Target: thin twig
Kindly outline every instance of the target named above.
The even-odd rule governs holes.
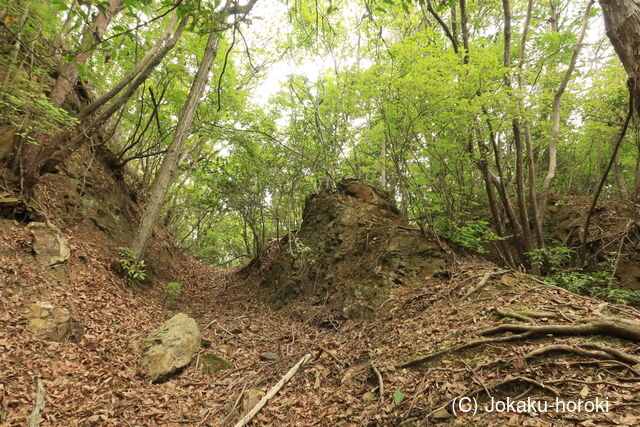
[[[265,395],[243,418],[236,423],[234,427],[243,427],[265,406],[269,399],[276,395],[281,388],[291,379],[300,368],[303,365],[309,361],[313,356],[308,352],[304,357],[285,374]]]
[[[372,362],[370,365],[372,369],[376,375],[378,380],[378,389],[381,403],[383,401],[384,397],[383,398],[384,392],[384,385],[382,376],[380,372]]]

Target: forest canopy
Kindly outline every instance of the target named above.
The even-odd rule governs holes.
[[[3,42],[0,100],[4,142],[0,157],[27,194],[40,177],[84,144],[108,159],[113,171],[131,181],[148,205],[159,209],[142,223],[155,225],[159,217],[178,237],[179,244],[206,262],[233,267],[260,253],[272,238],[280,238],[300,227],[305,196],[313,192],[324,178],[357,177],[389,192],[408,222],[480,252],[488,241],[507,242],[517,249],[504,260],[539,271],[542,263],[531,255],[546,248],[549,238],[543,229],[555,193],[593,197],[618,141],[620,145],[599,196],[637,201],[640,194],[640,136],[637,118],[619,139],[630,109],[626,72],[605,34],[602,12],[594,1],[362,1],[292,1],[256,0],[246,3],[186,0],[58,0],[45,2],[0,0]],[[133,246],[142,256],[144,235]]]

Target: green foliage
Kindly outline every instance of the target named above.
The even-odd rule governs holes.
[[[403,392],[399,390],[396,390],[393,394],[393,399],[395,404],[399,404],[403,401],[405,396]]]
[[[12,86],[0,88],[0,112],[3,118],[16,130],[16,134],[23,137],[27,142],[36,143],[37,136],[48,136],[68,129],[77,122],[67,111],[54,107],[42,92],[41,86],[25,77],[15,77]],[[14,70],[19,74],[21,70]]]
[[[311,252],[311,248],[307,246],[294,234],[290,234],[289,240],[291,243],[289,246],[288,251],[291,255],[295,259],[303,257]]]
[[[637,307],[640,307],[640,291],[623,289],[618,286],[609,283],[611,278],[610,272],[604,271],[597,271],[592,273],[576,272],[559,272],[546,278],[546,281],[554,285],[562,287],[573,292],[594,297],[609,302]]]
[[[143,281],[146,277],[144,260],[136,261],[135,258],[135,254],[132,249],[125,247],[119,247],[117,249],[119,257],[119,262],[126,278],[131,281],[136,282]]]
[[[486,253],[485,245],[490,242],[502,240],[497,234],[490,229],[488,221],[478,220],[471,220],[466,222],[461,225],[457,226],[446,218],[439,218],[436,222],[435,230],[440,236],[451,239],[454,242],[464,247],[469,248],[481,254]]]
[[[565,266],[567,266],[574,252],[572,249],[562,246],[556,247],[549,247],[542,249],[536,249],[525,254],[530,257],[531,261],[540,265],[547,265],[550,272],[554,272]]]
[[[176,303],[180,296],[181,292],[182,284],[178,282],[170,282],[165,285],[164,291],[169,299],[169,304],[172,305]]]

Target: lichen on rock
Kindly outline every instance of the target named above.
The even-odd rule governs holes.
[[[70,337],[72,331],[71,316],[69,310],[65,308],[56,307],[50,303],[42,302],[38,302],[31,305],[27,314],[28,324],[28,329],[33,333],[36,338],[53,341],[63,341]]]
[[[201,346],[201,337],[195,320],[183,313],[179,313],[167,321],[159,328],[150,333],[143,346],[144,352],[142,363],[148,375],[152,381],[160,380],[186,366],[190,363],[194,355]]]

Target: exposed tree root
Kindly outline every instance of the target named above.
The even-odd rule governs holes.
[[[523,333],[520,334],[479,339],[465,343],[446,349],[439,351],[396,365],[396,368],[404,368],[419,364],[448,353],[491,343],[507,342],[526,338],[532,335],[531,333]]]
[[[498,271],[489,272],[485,273],[482,278],[477,285],[463,296],[461,300],[467,300],[469,297],[483,289],[487,284],[489,280],[494,276],[500,276],[509,271],[507,270],[502,270]]]
[[[528,359],[546,354],[552,352],[561,352],[572,353],[584,356],[608,360],[612,358],[624,363],[634,365],[640,363],[640,357],[635,356],[612,348],[591,343],[585,343],[578,346],[573,346],[561,344],[556,344],[542,347],[532,351],[525,355],[525,359]],[[594,350],[589,350],[588,347],[596,348]]]
[[[479,335],[493,335],[508,332],[523,334],[529,334],[530,336],[545,335],[583,336],[590,335],[602,335],[627,339],[636,342],[640,342],[640,322],[617,318],[602,318],[598,319],[585,320],[587,323],[571,325],[537,325],[515,324],[504,324],[482,331]]]
[[[559,313],[547,311],[533,311],[523,310],[517,311],[506,308],[502,308],[498,307],[495,311],[504,317],[509,317],[517,319],[528,322],[537,323],[535,319],[546,318],[555,318],[560,317]]]
[[[376,374],[378,382],[378,390],[381,403],[384,399],[384,385],[382,376],[380,372],[373,363],[370,364],[372,371]]]
[[[640,343],[640,322],[617,318],[602,318],[598,319],[585,320],[586,323],[567,325],[556,324],[552,325],[503,324],[485,330],[479,333],[484,336],[510,332],[515,335],[505,335],[475,340],[455,346],[407,361],[396,366],[398,368],[405,368],[422,363],[447,353],[459,351],[465,349],[487,344],[520,340],[535,336],[548,335],[580,336],[595,335],[602,335],[632,340]],[[602,346],[598,346],[596,350],[590,350],[582,349],[583,353],[578,353],[593,357],[609,359],[613,358],[627,363],[640,363],[640,358],[618,350]],[[596,344],[585,344],[586,347],[596,348]],[[565,346],[567,351],[573,347]],[[506,313],[513,312],[501,310]]]

